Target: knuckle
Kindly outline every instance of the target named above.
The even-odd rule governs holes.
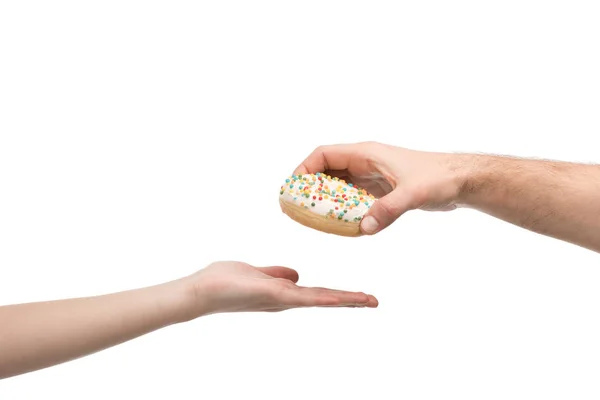
[[[375,145],[379,143],[379,142],[371,140],[367,141],[360,142],[361,145],[365,145],[367,146],[371,145]]]
[[[320,154],[321,153],[325,153],[329,147],[330,146],[324,145],[319,145],[318,148],[317,146],[313,152],[314,153]]]
[[[396,217],[401,211],[401,206],[396,202],[390,199],[385,199],[387,200],[381,200],[378,202],[380,211],[385,216],[389,219]]]
[[[374,141],[368,141],[363,144],[369,149],[372,150],[376,150],[381,148],[381,146],[383,146],[380,142]]]
[[[382,155],[382,151],[385,145],[378,142],[372,141],[362,143],[363,152],[363,156],[370,165],[375,165],[379,159],[381,159]]]

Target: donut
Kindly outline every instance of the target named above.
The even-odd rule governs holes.
[[[315,174],[302,174],[289,176],[281,186],[279,199],[281,211],[293,220],[307,227],[323,232],[341,236],[354,237],[361,236],[360,222],[377,199],[364,189],[336,177],[332,177],[324,173]]]

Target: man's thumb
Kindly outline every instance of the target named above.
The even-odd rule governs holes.
[[[363,234],[370,235],[374,234],[384,229],[393,223],[398,218],[409,209],[409,202],[405,195],[400,190],[396,189],[387,195],[374,202],[370,209],[362,220],[360,227]]]

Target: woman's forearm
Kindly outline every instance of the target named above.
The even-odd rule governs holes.
[[[302,307],[365,307],[374,308],[379,305],[376,297],[359,292],[297,286],[298,273],[292,269],[279,266],[265,267],[255,267],[242,262],[224,261],[213,263],[203,269],[183,278],[167,283],[146,288],[93,297],[23,304],[0,307],[0,379],[44,368],[88,355],[173,324],[189,321],[206,315],[229,312],[273,312]]]
[[[44,368],[81,357],[127,341],[181,320],[183,305],[183,293],[176,281],[151,287],[101,296],[44,302],[21,304],[0,307],[0,379]]]
[[[600,252],[600,166],[562,162],[489,156],[479,156],[473,155],[464,160],[468,170],[461,194],[460,202],[467,207],[473,208],[532,231],[572,243],[596,251]]]

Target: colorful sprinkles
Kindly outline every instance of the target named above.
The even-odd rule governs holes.
[[[280,189],[280,196],[304,208],[323,215],[325,218],[358,223],[376,200],[376,198],[364,189],[342,179],[321,173],[307,174],[293,175],[287,178]]]

